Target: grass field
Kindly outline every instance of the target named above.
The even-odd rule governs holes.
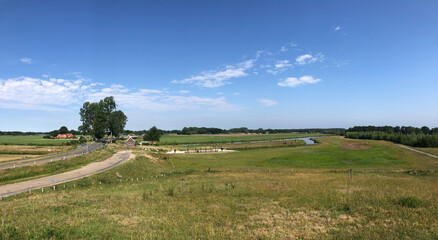
[[[347,140],[340,137],[319,138],[320,144],[313,146],[305,146],[240,150],[234,153],[180,155],[176,156],[140,150],[133,150],[137,157],[122,165],[103,173],[67,184],[67,188],[55,191],[47,189],[44,193],[20,194],[18,198],[10,197],[0,202],[0,239],[219,239],[438,239],[438,188],[438,160],[380,141]],[[353,168],[353,176],[351,180],[347,172],[349,168]]]
[[[234,142],[257,141],[266,140],[285,139],[316,136],[321,136],[321,134],[294,133],[288,133],[286,134],[231,134],[209,135],[177,135],[173,134],[169,135],[163,135],[160,140],[160,144],[186,144],[209,143],[227,143]]]
[[[13,145],[30,145],[51,146],[58,146],[66,142],[71,141],[71,139],[44,139],[43,136],[45,135],[38,135],[20,136],[0,135],[0,145],[6,145],[4,144]]]
[[[71,146],[45,146],[25,145],[0,145],[0,162],[21,159],[37,157],[44,155],[57,153],[64,152],[72,148]]]

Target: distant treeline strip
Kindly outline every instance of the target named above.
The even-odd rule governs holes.
[[[425,126],[421,128],[417,128],[409,126],[396,127],[386,126],[381,127],[371,126],[357,126],[347,130],[345,133],[345,137],[355,139],[363,139],[384,140],[415,147],[438,147],[438,128],[434,128],[430,129]]]
[[[22,136],[35,135],[47,134],[47,132],[28,132],[12,131],[0,131],[0,135],[18,136]]]
[[[245,127],[238,128],[224,129],[217,128],[197,127],[185,127],[181,130],[160,130],[165,134],[191,135],[196,134],[227,134],[250,133],[262,134],[285,133],[314,133],[329,134],[342,135],[346,129],[342,128],[320,128],[298,129],[265,129],[261,128],[257,129],[249,129]],[[125,133],[128,134],[135,134],[139,135],[144,134],[148,131],[147,130],[137,131],[132,131],[126,130]]]

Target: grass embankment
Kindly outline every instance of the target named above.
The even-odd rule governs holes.
[[[45,135],[36,135],[22,136],[0,135],[0,145],[28,145],[49,146],[59,146],[72,140],[73,139],[44,139],[43,136]]]
[[[252,141],[273,140],[286,139],[306,137],[317,136],[322,136],[323,134],[292,133],[287,133],[285,134],[229,134],[207,135],[177,135],[173,134],[167,135],[163,135],[160,140],[160,145],[175,144],[202,144],[221,143],[244,142]]]
[[[0,145],[0,162],[13,160],[30,158],[42,156],[43,155],[54,154],[67,151],[73,147],[69,146],[36,146],[14,145]]]
[[[114,154],[114,150],[104,149],[100,149],[88,154],[82,155],[69,159],[52,162],[31,166],[26,166],[1,170],[0,171],[0,185],[8,184],[10,183],[32,179],[60,173],[68,171],[79,168],[88,164],[92,162],[99,161],[106,159]]]
[[[413,168],[437,169],[437,160],[379,141],[354,141],[359,143],[343,143],[352,141],[336,137],[320,138],[320,145],[288,148],[272,148],[243,150],[236,153],[188,155],[171,156],[136,150],[137,158],[109,171],[84,179],[68,184],[66,189],[52,190],[30,195],[24,193],[18,198],[10,197],[0,203],[0,238],[11,239],[36,238],[69,239],[130,239],[303,239],[436,239],[438,235],[438,188],[438,177],[436,172],[420,172],[416,175],[404,173]],[[347,168],[354,168],[353,179],[348,179]],[[317,162],[327,167],[314,169]],[[373,168],[377,171],[365,171]]]

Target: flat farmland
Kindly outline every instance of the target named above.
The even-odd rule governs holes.
[[[58,146],[69,141],[71,141],[71,139],[44,139],[43,136],[45,135],[38,135],[18,136],[4,135],[0,135],[0,145],[6,145],[4,144],[15,145],[32,145],[53,146]]]
[[[0,162],[21,159],[32,158],[41,156],[49,154],[53,154],[57,153],[64,152],[72,148],[71,146],[46,146],[26,145],[0,145]]]

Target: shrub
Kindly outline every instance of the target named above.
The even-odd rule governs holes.
[[[422,205],[422,201],[414,197],[401,197],[403,198],[399,198],[397,201],[398,204],[404,207],[415,208],[416,208]]]

